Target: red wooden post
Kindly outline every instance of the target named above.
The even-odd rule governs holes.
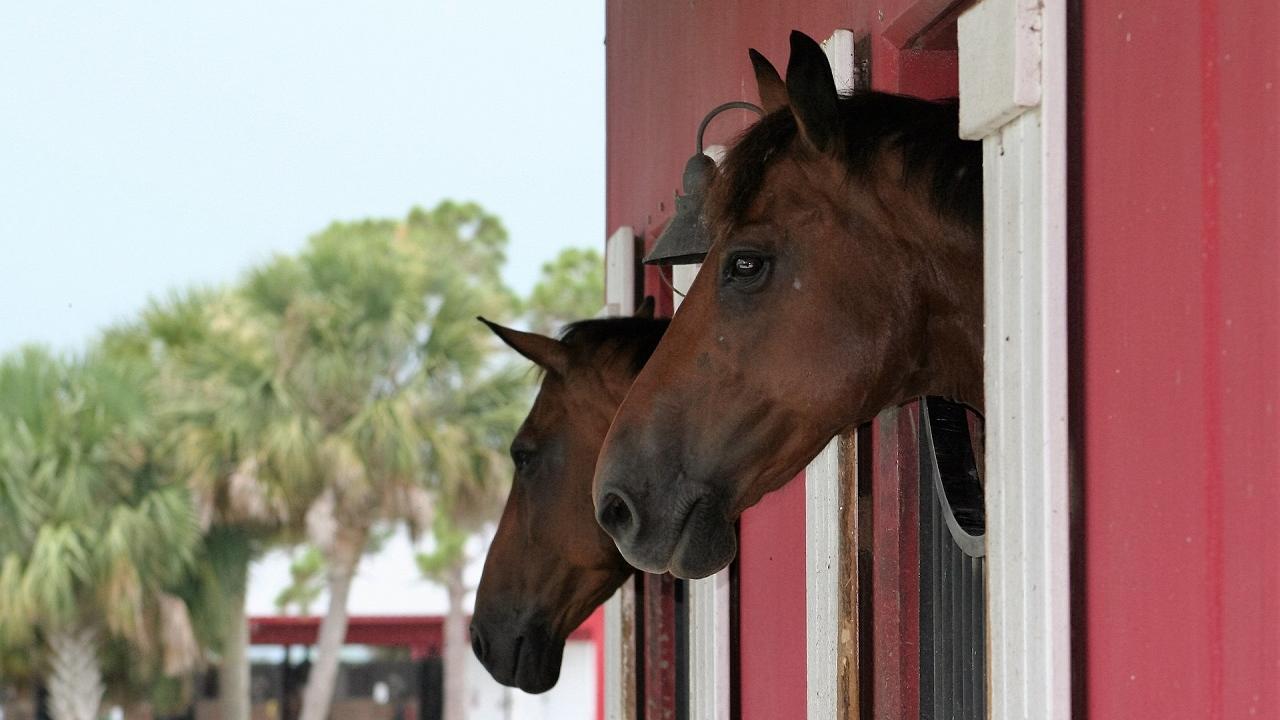
[[[674,720],[676,716],[676,636],[675,587],[676,579],[669,575],[642,574],[643,583],[644,711],[644,720]]]
[[[883,413],[873,425],[870,450],[862,453],[872,465],[872,635],[873,717],[885,720],[913,720],[919,716],[919,507],[918,402]]]

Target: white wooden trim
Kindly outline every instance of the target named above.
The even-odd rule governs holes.
[[[957,23],[959,36],[972,39],[959,45],[960,79],[960,136],[967,139],[980,139],[990,135],[1028,109],[1039,104],[1041,95],[1041,73],[1040,0],[982,0],[963,13]]]
[[[838,656],[841,553],[854,551],[840,536],[840,507],[842,488],[840,442],[837,437],[806,467],[804,479],[806,491],[806,563],[807,567],[806,620],[807,647],[806,658],[808,695],[806,716],[811,720],[818,718],[835,718],[838,705]]]
[[[605,659],[604,678],[600,679],[605,685],[605,719],[610,720],[636,720],[636,710],[638,703],[635,686],[636,666],[636,644],[634,620],[636,616],[635,578],[629,578],[604,605],[604,627]]]
[[[855,60],[855,36],[852,30],[844,29],[838,29],[829,37],[821,43],[823,49],[828,58],[837,90],[842,94],[852,93],[856,89],[857,67]]]
[[[702,266],[700,262],[696,264],[684,264],[672,266],[672,287],[677,292],[673,292],[673,307],[677,312],[684,299],[683,294],[687,293]]]
[[[1040,4],[1021,0],[983,0],[960,18],[962,114],[966,104],[965,89],[992,80],[992,73],[1005,78],[1031,73],[1029,53],[1007,55],[998,67],[969,62],[981,49],[1009,41],[1005,33],[1023,34],[1013,40],[1014,47],[1043,43],[1035,62],[1039,91],[1038,106],[1003,115],[996,113],[970,127],[984,142],[985,357],[988,585],[989,706],[991,720],[1067,720],[1070,716],[1070,622],[1066,342],[1066,20],[1064,2],[1048,2],[1031,17],[1025,13]],[[983,21],[995,16],[1013,24]],[[1026,99],[1008,95],[1015,106]]]
[[[688,644],[689,718],[713,720],[728,720],[730,710],[730,663],[729,642],[730,586],[729,571],[725,569],[707,578],[687,581],[689,609]]]
[[[606,239],[605,256],[605,305],[603,316],[629,316],[635,312],[635,268],[636,258],[634,229],[629,226],[620,226]]]
[[[844,479],[841,473],[840,440],[837,436],[805,469],[806,507],[806,634],[807,716],[809,720],[835,720],[839,707],[839,640],[841,615],[848,609],[840,607],[841,553],[854,552],[853,538],[841,538],[840,517]],[[821,44],[830,62],[837,89],[841,93],[854,92],[856,83],[855,38],[852,31],[842,29],[835,32]]]
[[[688,717],[700,720],[728,720],[730,713],[730,587],[729,572],[727,568],[709,577],[687,581],[688,617]],[[677,312],[683,301],[682,293],[687,293],[701,268],[701,264],[673,265],[674,306]],[[712,157],[718,161],[723,155],[722,151]]]
[[[604,630],[605,660],[604,677],[596,680],[605,684],[605,717],[609,720],[637,720],[635,716],[638,705],[635,689],[635,673],[636,642],[634,620],[636,616],[635,579],[630,579],[604,604]],[[606,240],[605,257],[605,304],[601,314],[607,316],[629,316],[635,312],[635,234],[630,226],[621,226]]]

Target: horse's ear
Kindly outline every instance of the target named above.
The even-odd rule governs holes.
[[[788,99],[786,87],[778,72],[770,62],[760,53],[754,49],[749,49],[749,54],[754,70],[758,91],[762,106],[766,113],[770,113],[788,106]]]
[[[655,301],[653,296],[645,296],[643,300],[632,315],[637,318],[653,320],[655,312]]]
[[[567,346],[557,339],[537,334],[515,330],[493,323],[482,317],[478,318],[506,344],[520,354],[546,370],[563,377],[567,370],[569,362],[569,354]]]
[[[790,37],[791,53],[787,69],[786,86],[790,106],[796,117],[804,138],[821,153],[830,150],[836,137],[839,119],[838,95],[829,61],[818,43],[800,31],[793,31]]]

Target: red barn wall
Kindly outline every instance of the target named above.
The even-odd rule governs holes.
[[[789,53],[789,32],[796,28],[822,40],[835,29],[864,26],[855,10],[856,0],[789,3],[778,0],[699,2],[655,2],[640,0],[611,0],[607,5],[606,51],[607,65],[607,206],[608,230],[628,224],[652,243],[653,227],[671,216],[673,195],[678,188],[685,163],[693,152],[696,128],[707,111],[723,102],[742,99],[759,102],[746,50],[753,47],[765,54],[783,73]],[[717,118],[707,130],[707,144],[726,143],[755,120],[755,115],[745,111],[730,111]]]
[[[1083,561],[1074,586],[1085,593],[1075,632],[1081,694],[1079,710],[1094,718],[1145,717],[1203,719],[1280,716],[1280,294],[1280,5],[1273,0],[1209,0],[1175,5],[1092,0],[1078,5],[1074,28],[1076,164],[1073,358],[1074,440],[1083,468]]]

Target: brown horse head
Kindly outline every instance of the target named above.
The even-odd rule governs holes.
[[[637,317],[583,321],[570,326],[560,340],[488,324],[506,343],[546,371],[533,406],[510,447],[516,470],[510,494],[487,556],[476,598],[471,634],[474,653],[498,682],[534,693],[550,690],[558,679],[564,643],[569,634],[633,572],[595,521],[590,488],[596,460],[614,412],[667,326],[667,320]]]
[[[981,147],[958,139],[956,106],[878,93],[838,95],[825,54],[810,38],[794,32],[785,88],[767,61],[753,53],[762,99],[776,109],[741,136],[711,182],[706,212],[714,243],[668,332],[616,415],[599,460],[593,489],[598,518],[628,561],[642,570],[701,578],[729,564],[737,549],[733,523],[745,509],[798,474],[834,435],[873,418],[879,410],[925,394],[944,395],[981,408],[982,380]]]

